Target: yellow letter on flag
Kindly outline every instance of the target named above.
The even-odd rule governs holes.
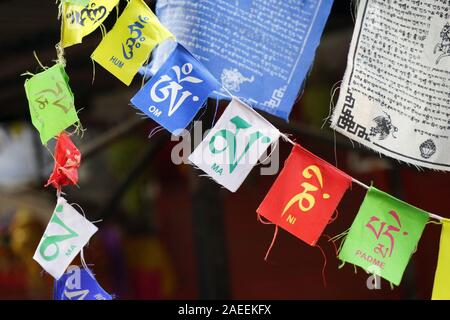
[[[92,0],[85,6],[65,2],[63,5],[63,9],[61,31],[61,44],[63,48],[82,42],[83,37],[89,34],[99,27],[116,5],[118,4],[119,0]]]
[[[154,47],[166,39],[174,37],[160,22],[143,0],[131,0],[117,21],[113,28],[105,37],[93,53],[91,58],[101,65],[127,85],[131,83],[132,79],[139,69],[148,58]]]
[[[436,270],[432,295],[432,300],[450,300],[450,220],[443,220],[441,235],[437,268]]]

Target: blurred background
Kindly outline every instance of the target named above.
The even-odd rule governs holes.
[[[97,225],[99,229],[85,250],[85,257],[103,288],[121,299],[430,299],[438,253],[440,226],[429,223],[404,276],[401,286],[392,290],[386,281],[382,281],[380,290],[369,290],[366,285],[368,274],[348,264],[339,270],[334,247],[324,235],[318,243],[326,255],[325,286],[322,275],[325,261],[320,249],[309,246],[281,229],[267,263],[263,259],[273,235],[274,227],[257,222],[255,211],[277,176],[261,176],[259,168],[255,168],[237,193],[230,193],[187,164],[176,165],[171,162],[172,147],[176,144],[167,133],[161,132],[148,139],[149,134],[157,124],[137,114],[128,101],[141,86],[139,76],[128,88],[98,65],[92,85],[93,68],[90,55],[102,38],[98,29],[80,44],[66,49],[67,70],[80,119],[87,130],[83,137],[73,140],[83,154],[78,187],[65,187],[66,199],[81,205],[90,221],[102,219]],[[21,74],[27,71],[39,72],[39,66],[33,55],[34,50],[44,65],[51,66],[56,58],[55,44],[59,42],[60,28],[55,1],[21,1],[5,0],[0,2],[0,27],[2,31],[0,61],[0,299],[52,299],[53,278],[42,270],[32,257],[55,205],[55,189],[43,187],[54,165],[49,152],[40,143],[37,131],[32,127]],[[282,131],[291,134],[303,146],[366,184],[374,183],[377,187],[427,211],[450,217],[450,180],[447,173],[416,169],[378,155],[333,132],[324,122],[329,113],[331,89],[343,76],[353,28],[351,5],[348,1],[335,1],[302,96],[294,106],[289,123],[263,113],[265,117]],[[366,192],[355,184],[340,203],[338,218],[326,228],[325,235],[334,236],[349,228]],[[214,117],[215,101],[211,101],[203,118],[203,129],[210,127]],[[280,167],[290,151],[291,144],[280,142]],[[114,13],[104,23],[109,31],[115,21]],[[227,105],[221,102],[217,118]],[[153,1],[145,1],[153,8]]]

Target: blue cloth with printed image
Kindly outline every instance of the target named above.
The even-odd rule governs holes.
[[[157,0],[156,11],[159,19],[194,56],[202,62],[225,89],[215,91],[212,97],[229,97],[229,93],[239,97],[254,107],[287,120],[313,62],[315,53],[334,0],[213,0]],[[166,41],[155,50],[151,67],[142,70],[151,73],[161,66],[174,48],[174,43]]]

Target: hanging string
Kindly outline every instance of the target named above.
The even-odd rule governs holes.
[[[442,225],[445,219],[438,221],[430,220],[425,224],[431,224]]]
[[[56,44],[55,47],[57,54],[57,58],[56,62],[61,64],[64,68],[66,65],[66,61],[64,57],[64,50],[61,44],[61,42],[60,42]]]
[[[338,255],[338,249],[333,241],[331,241],[331,237],[330,236],[326,234],[321,234],[328,239],[328,242],[332,242],[331,243],[334,249],[336,256]]]
[[[353,182],[368,190],[370,187],[367,185],[352,177],[352,182]]]
[[[321,130],[332,116],[332,112],[335,108],[334,99],[336,92],[340,89],[340,85],[342,81],[342,79],[334,84],[331,90],[331,96],[328,115],[324,121],[321,127]],[[335,167],[338,168],[337,152],[336,137],[336,132],[337,131],[333,130],[333,147],[334,153]]]
[[[49,69],[43,65],[39,59],[36,53],[36,51],[33,51],[33,54],[40,67],[44,70],[45,70]]]
[[[354,7],[353,0],[350,0],[350,10],[351,18],[353,22],[354,24],[355,22]]]
[[[60,187],[58,191],[58,188],[56,193],[57,197],[57,199],[58,201],[61,196],[65,196],[66,195],[65,191],[64,193]]]
[[[341,238],[347,235],[350,229],[350,228],[341,233],[335,236],[330,238],[329,241],[330,241],[334,242],[339,240]]]
[[[61,196],[62,193],[62,189],[60,185],[57,189],[56,187],[56,192],[57,202]]]
[[[23,76],[33,76],[36,75],[28,71],[25,72],[20,75]]]
[[[222,86],[221,88],[228,94],[230,98],[232,98],[236,99],[240,101],[240,99],[233,95],[226,87]],[[241,101],[243,103],[248,106],[248,105]]]
[[[81,248],[80,255],[80,257],[81,263],[83,267],[90,276],[94,279],[95,279],[95,277],[88,266],[85,260],[84,253],[84,248]]]
[[[216,116],[218,111],[219,105],[219,100],[220,99],[216,98],[216,102],[215,111],[213,116],[212,127],[215,125]]]
[[[249,109],[253,110],[253,108],[243,101],[238,98],[239,97],[233,96],[233,95],[229,90],[224,87],[222,87],[230,96],[231,97],[237,100],[241,103],[248,107]],[[352,182],[357,184],[365,189],[369,190],[369,186],[358,180],[352,177]],[[285,134],[279,131],[280,136],[286,141],[292,144],[292,145],[296,145],[296,143],[292,140]],[[442,220],[446,219],[438,215],[430,213],[428,213],[429,217],[435,219],[442,221]],[[254,113],[261,119],[265,121],[266,122],[271,123],[263,117],[257,112]]]
[[[297,144],[292,140],[285,134],[281,132],[279,132],[281,137],[286,141],[293,145],[294,146]]]
[[[257,218],[258,222],[259,222],[263,224],[268,225],[273,224],[272,222],[268,221],[264,221],[259,213],[257,213]]]
[[[337,151],[336,136],[336,132],[337,131],[333,130],[333,141],[334,155],[335,163],[335,167],[338,168]]]
[[[278,227],[276,224],[273,237],[270,245],[265,255],[264,260],[267,262],[268,257],[274,245],[278,232]],[[273,225],[273,223],[269,221],[264,221],[261,216],[257,212],[257,220],[261,223],[267,225]]]
[[[151,130],[151,131],[148,136],[148,139],[150,139],[155,135],[161,131],[165,128],[159,125],[155,127]]]
[[[147,72],[149,68],[148,69],[148,64],[150,57],[150,55],[149,55],[146,60],[144,64],[145,68],[144,66],[144,75],[142,77],[141,85],[141,89],[142,89],[145,83],[146,75],[147,77]]]
[[[327,258],[325,253],[321,247],[320,247],[317,243],[315,247],[319,248],[324,258],[324,264],[322,270],[322,278],[324,287],[326,288],[327,286],[325,272],[326,267],[327,263]]]
[[[76,124],[74,124],[75,127],[73,131],[68,132],[66,131],[67,134],[71,137],[76,134],[77,135],[81,137],[79,138],[83,138],[85,130],[86,132],[87,130],[87,129],[83,127],[83,126],[79,120]],[[79,108],[81,109],[77,110],[77,114],[83,110],[85,108]]]
[[[335,246],[335,242],[342,238],[341,242],[340,243],[339,248],[337,248],[336,253],[337,257],[340,252],[347,236],[350,230],[350,228],[343,232],[329,239],[328,241],[333,243],[334,247]]]
[[[330,219],[328,223],[329,224],[333,223],[338,217],[339,215],[338,208],[337,210],[336,208],[335,213]]]
[[[262,160],[258,160],[258,164],[265,164],[265,163],[272,155],[278,147],[279,142],[278,140],[273,144],[271,146],[271,150],[269,154]],[[267,149],[266,150],[267,152]]]
[[[104,24],[100,24],[99,28],[100,28],[101,33],[102,37],[102,39],[106,36],[107,32],[106,27],[105,28]]]
[[[55,3],[56,5],[59,1],[60,3],[58,5],[58,13],[57,17],[58,21],[62,16],[63,6],[63,0],[56,0]]]
[[[321,128],[322,129],[332,116],[332,112],[335,108],[334,99],[335,95],[340,88],[340,84],[342,83],[342,80],[335,82],[330,90],[330,94],[331,98],[330,100],[328,114],[326,118],[323,121]]]
[[[275,225],[275,228],[273,237],[270,245],[268,249],[264,258],[265,261],[267,262],[268,257],[272,249],[276,239],[278,232],[278,227],[279,226]]]
[[[93,69],[92,76],[92,80],[91,84],[93,85],[94,84],[95,76],[95,62],[91,57],[92,67],[92,71]]]
[[[427,212],[430,218],[431,218],[441,221],[447,220],[447,219],[438,215],[430,213]]]
[[[87,130],[88,129],[84,127],[81,122],[77,122],[75,133],[80,137],[81,140],[84,136],[84,134]],[[83,110],[85,108],[80,108],[77,112],[77,114]]]

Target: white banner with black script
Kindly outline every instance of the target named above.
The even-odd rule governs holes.
[[[332,119],[331,128],[377,151],[393,158],[419,166],[450,171],[450,12],[447,1],[430,0],[416,1],[404,0],[392,1],[370,0],[360,0],[357,19],[349,53],[347,69],[341,87],[340,95]]]

